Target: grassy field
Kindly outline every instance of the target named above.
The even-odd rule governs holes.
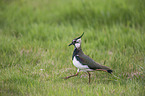
[[[74,96],[145,96],[145,32],[145,0],[40,0],[0,0],[0,95],[3,96]],[[75,38],[81,35],[84,31],[85,33],[82,39],[82,51],[96,61],[113,69],[113,75],[103,72],[91,72],[91,83],[88,85],[88,77],[87,73],[82,72],[76,77],[65,80],[61,78],[76,73],[77,69],[72,63],[71,58],[74,46],[68,47],[68,44]]]

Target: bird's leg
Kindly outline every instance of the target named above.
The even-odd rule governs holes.
[[[79,72],[79,69],[78,69],[76,74],[69,76],[63,78],[66,79],[67,79],[71,77],[77,76]]]
[[[67,78],[73,77],[78,75],[78,71],[76,74],[69,76],[63,78],[65,79],[69,79]]]
[[[88,72],[87,72],[89,75],[89,82],[90,84],[90,79],[91,79],[90,76],[91,78],[91,74]]]

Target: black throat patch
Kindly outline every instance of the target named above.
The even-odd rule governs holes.
[[[78,54],[80,50],[76,48],[75,48],[73,52],[72,59],[73,61],[74,56]]]

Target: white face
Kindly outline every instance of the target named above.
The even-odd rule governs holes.
[[[77,39],[75,45],[76,48],[79,48],[81,45],[81,38],[79,39]]]

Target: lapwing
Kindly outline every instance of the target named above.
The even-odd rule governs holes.
[[[84,54],[81,48],[81,37],[85,34],[83,33],[82,35],[77,38],[76,38],[71,41],[73,42],[69,44],[69,46],[74,45],[74,49],[72,57],[73,65],[78,68],[77,73],[73,75],[65,77],[64,79],[67,79],[71,77],[77,76],[80,71],[83,71],[88,73],[89,77],[89,82],[90,84],[90,80],[91,74],[88,72],[95,71],[103,71],[107,72],[111,74],[113,71],[108,67],[101,65],[98,63],[97,63],[92,59],[88,56]]]

